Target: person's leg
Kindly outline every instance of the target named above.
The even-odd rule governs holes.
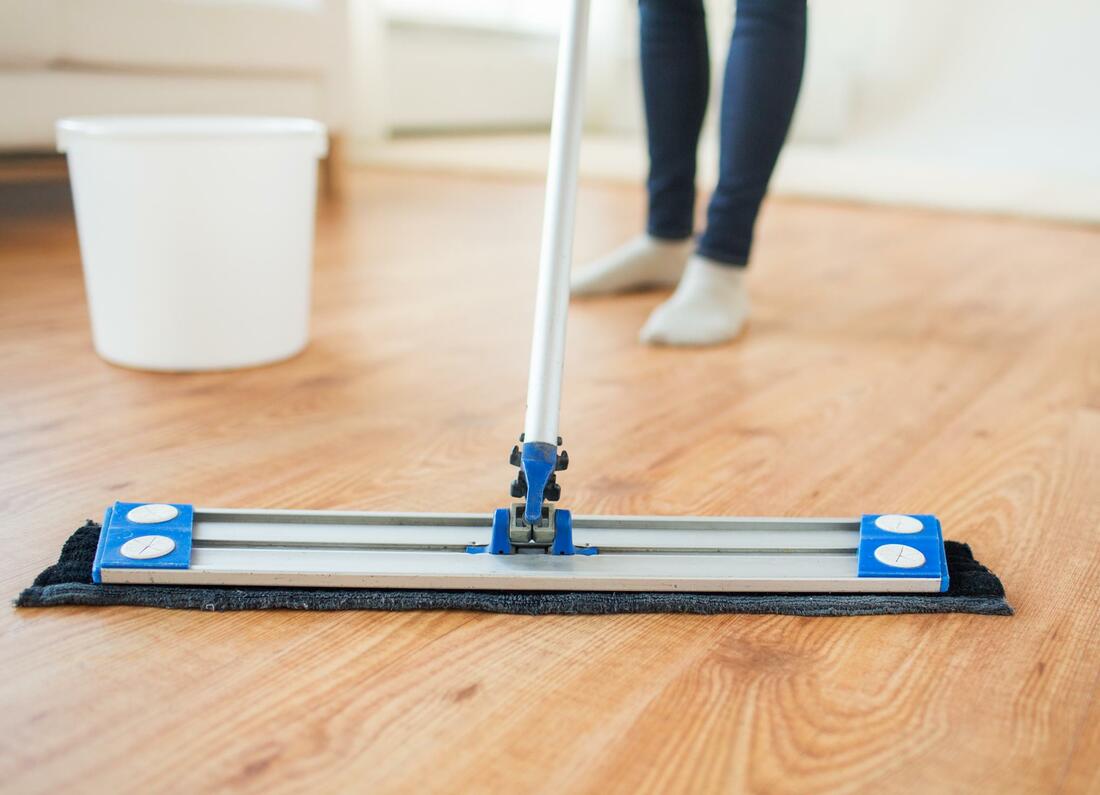
[[[738,0],[735,26],[727,62],[721,112],[721,141],[719,181],[708,206],[707,226],[698,246],[698,254],[716,261],[741,267],[747,264],[753,236],[755,220],[790,125],[802,78],[806,36],[806,0]]]
[[[675,294],[654,311],[642,332],[643,340],[671,344],[711,344],[731,339],[740,331],[748,312],[748,302],[742,282],[743,270],[748,261],[756,217],[792,117],[802,77],[806,32],[806,0],[738,0],[735,25],[726,68],[721,115],[721,147],[719,182],[709,204],[706,230]]]
[[[574,294],[595,294],[675,284],[690,253],[694,222],[696,153],[709,91],[709,61],[703,0],[639,0],[641,69],[650,165],[648,181],[648,231],[602,259],[579,270],[572,281]]]
[[[699,136],[706,111],[709,89],[709,58],[705,14],[702,0],[640,0],[640,56],[650,170],[647,182],[648,200],[647,234],[657,239],[682,241],[690,238],[694,231],[696,160]]]

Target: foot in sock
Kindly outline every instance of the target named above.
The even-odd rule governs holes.
[[[578,296],[616,293],[672,286],[680,277],[691,252],[692,240],[665,240],[641,235],[600,259],[581,268],[573,275],[571,282],[571,293]]]
[[[712,345],[730,340],[737,336],[748,316],[749,303],[744,281],[744,268],[728,266],[697,255],[690,258],[677,288],[672,296],[653,311],[640,333],[640,339],[645,343],[689,346]]]

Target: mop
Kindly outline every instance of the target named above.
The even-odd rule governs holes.
[[[186,503],[117,502],[107,509],[101,526],[90,522],[69,538],[58,564],[45,571],[19,599],[19,605],[128,604],[199,608],[405,609],[442,607],[525,613],[684,612],[758,612],[818,615],[956,611],[1010,614],[999,579],[975,561],[966,545],[944,541],[939,520],[931,514],[886,513],[847,518],[780,518],[577,516],[556,505],[562,493],[557,477],[570,463],[558,434],[581,126],[588,0],[572,0],[561,36],[524,429],[509,458],[518,471],[509,491],[514,502],[485,515],[198,508]]]

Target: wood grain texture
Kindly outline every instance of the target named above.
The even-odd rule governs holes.
[[[639,346],[635,333],[660,295],[577,301],[571,315],[562,430],[573,462],[563,481],[567,503],[578,512],[844,516],[878,509],[933,512],[1005,579],[1016,617],[916,616],[821,619],[757,616],[519,617],[465,613],[213,614],[134,609],[5,610],[0,616],[0,787],[2,791],[237,792],[1094,792],[1098,789],[1100,700],[1100,230],[931,213],[776,200],[765,209],[751,284],[755,314],[742,342],[713,350],[659,350]],[[51,561],[70,530],[116,498],[177,500],[212,506],[487,511],[505,500],[508,450],[521,425],[542,195],[540,183],[377,171],[351,175],[343,203],[324,206],[319,223],[313,343],[301,357],[276,366],[223,374],[157,375],[112,368],[91,353],[74,228],[66,214],[8,207],[0,218],[0,562],[2,590],[11,598]],[[582,190],[576,252],[580,260],[604,251],[639,228],[643,200],[639,190],[590,184]]]

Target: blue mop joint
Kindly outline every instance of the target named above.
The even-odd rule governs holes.
[[[599,551],[593,547],[576,547],[573,541],[572,513],[567,510],[551,508],[544,503],[560,499],[561,488],[556,481],[556,472],[566,469],[569,461],[567,451],[558,452],[560,437],[556,445],[544,442],[525,442],[521,434],[522,447],[514,447],[509,461],[520,470],[511,487],[511,496],[525,499],[511,508],[497,509],[494,514],[490,544],[483,546],[468,546],[467,551],[472,554],[486,553],[503,555],[517,553],[517,544],[513,544],[512,529],[547,527],[552,533],[552,539],[548,544],[530,540],[521,547],[533,551],[543,547],[548,555],[595,555]]]
[[[526,483],[526,501],[524,515],[524,519],[528,525],[535,525],[543,518],[543,499],[556,499],[560,494],[560,487],[551,481],[557,467],[558,457],[556,445],[540,442],[527,442],[523,444],[520,461],[520,467]],[[552,493],[547,494],[548,488]]]

